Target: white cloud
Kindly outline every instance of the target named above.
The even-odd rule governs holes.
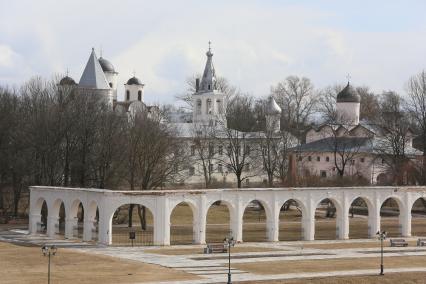
[[[355,84],[366,84],[378,92],[384,89],[401,90],[408,77],[422,69],[426,60],[426,41],[423,36],[426,19],[413,16],[417,21],[418,28],[405,21],[402,29],[394,30],[396,18],[389,19],[366,10],[362,17],[354,4],[349,8],[341,2],[337,5],[320,3],[314,5],[306,1],[216,1],[212,2],[192,1],[88,1],[78,0],[61,3],[46,1],[17,1],[0,10],[0,37],[4,43],[0,45],[0,78],[3,83],[24,81],[32,75],[41,75],[48,77],[57,72],[64,73],[68,67],[72,76],[78,81],[92,47],[103,46],[104,56],[112,62],[119,73],[120,94],[123,94],[123,85],[136,69],[137,76],[146,84],[145,98],[151,102],[171,102],[175,95],[184,91],[186,77],[203,71],[208,40],[213,42],[214,61],[218,74],[226,77],[241,89],[259,96],[267,94],[271,85],[290,75],[308,76],[318,88],[344,81],[349,72]],[[391,21],[393,25],[385,25],[386,21]]]

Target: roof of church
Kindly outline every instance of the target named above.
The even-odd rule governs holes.
[[[337,102],[355,102],[360,103],[361,99],[359,94],[358,93],[348,82],[347,86],[341,91],[338,93],[337,98]]]
[[[60,80],[59,85],[76,85],[76,83],[71,77],[67,76],[64,77]]]
[[[348,152],[367,153],[378,154],[386,152],[387,153],[392,153],[392,149],[389,148],[388,143],[385,138],[381,137],[376,137],[372,138],[366,137],[329,137],[323,139],[317,140],[309,143],[303,144],[292,149],[293,151],[308,152]],[[412,147],[407,145],[405,149],[405,154],[411,156],[418,155],[422,155],[422,152],[417,150]]]
[[[134,76],[128,80],[126,84],[129,85],[143,85],[141,81],[137,78]]]
[[[215,69],[212,60],[213,53],[211,52],[210,43],[209,44],[209,49],[206,53],[207,59],[200,85],[199,92],[206,92],[210,91],[217,90]]]
[[[281,114],[282,111],[280,107],[276,102],[273,96],[270,96],[267,103],[266,108],[266,114]]]
[[[78,85],[81,87],[95,89],[111,89],[108,83],[102,68],[96,56],[94,49],[92,47],[92,51],[87,63],[80,80]]]
[[[103,71],[106,72],[115,72],[115,69],[111,62],[101,56],[98,60],[101,66]]]

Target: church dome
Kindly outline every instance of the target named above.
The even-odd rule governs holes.
[[[101,66],[103,71],[106,72],[115,72],[114,65],[113,67],[112,63],[102,57],[101,56],[98,60]]]
[[[76,83],[71,77],[67,76],[66,76],[60,80],[59,85],[76,85]]]
[[[337,98],[337,102],[349,102],[360,103],[361,99],[360,95],[358,93],[348,82],[347,86],[341,91],[338,93]]]
[[[127,85],[143,85],[141,81],[137,78],[135,76],[131,78],[127,81]]]
[[[282,111],[279,105],[278,105],[273,97],[274,96],[270,96],[267,103],[266,108],[266,114],[271,115],[277,114],[281,114]]]

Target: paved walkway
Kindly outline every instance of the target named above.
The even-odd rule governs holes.
[[[71,240],[65,240],[51,239],[42,235],[29,236],[25,230],[12,230],[7,232],[0,232],[0,241],[34,245],[51,244],[94,254],[106,255],[114,257],[159,265],[201,276],[203,279],[195,281],[163,282],[164,283],[221,283],[226,282],[228,270],[228,259],[226,254],[208,254],[169,255],[149,253],[153,249],[172,249],[161,247],[118,247],[97,245]],[[344,258],[367,258],[379,256],[379,244],[377,240],[352,240],[348,241],[283,242],[273,243],[248,243],[237,245],[246,249],[264,247],[266,251],[260,252],[248,252],[232,253],[232,263],[248,263],[268,261],[333,259]],[[307,273],[295,273],[260,275],[232,268],[232,281],[254,281],[320,277],[354,275],[378,275],[378,269],[339,271]],[[369,248],[331,249],[305,248],[306,243],[324,244],[349,243],[359,242],[377,244],[377,247]],[[385,257],[426,255],[426,247],[411,247],[400,248],[385,247]],[[386,269],[386,272],[426,272],[426,267],[413,267],[411,268]],[[193,249],[202,251],[204,246],[196,245],[186,245],[184,246],[174,246],[173,249]]]

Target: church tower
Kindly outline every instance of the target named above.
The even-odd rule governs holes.
[[[337,96],[336,103],[336,108],[337,120],[340,124],[349,125],[358,125],[360,118],[360,104],[361,100],[360,96],[356,90],[351,86],[349,81],[347,85]]]
[[[195,92],[192,97],[193,107],[193,122],[198,124],[207,125],[216,125],[221,124],[226,126],[225,112],[226,108],[225,95],[217,89],[217,78],[212,60],[213,54],[211,51],[210,42],[209,43],[209,48],[206,54],[207,59],[202,78],[201,79],[201,83],[199,78],[196,79],[196,85]]]
[[[117,102],[117,86],[118,72],[116,72],[114,67],[111,62],[104,58],[102,56],[98,59],[107,80],[109,86],[112,90],[113,94],[113,100]]]
[[[280,130],[280,124],[281,114],[282,110],[276,102],[272,95],[270,96],[267,103],[265,112],[266,120],[266,131],[269,132],[279,132]]]
[[[125,101],[128,102],[139,101],[143,102],[143,89],[144,85],[139,79],[134,76],[133,77],[129,79],[125,85]]]

